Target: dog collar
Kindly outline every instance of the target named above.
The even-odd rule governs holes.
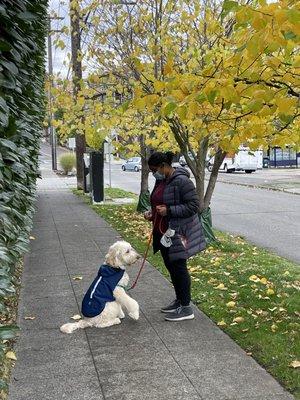
[[[123,288],[126,292],[127,289],[127,285],[128,286],[127,284],[126,286],[117,284],[116,286],[119,287]]]

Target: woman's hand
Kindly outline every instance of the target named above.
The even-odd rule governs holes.
[[[144,214],[144,218],[149,221],[153,220],[152,219],[152,211],[146,211]]]
[[[167,214],[167,209],[166,205],[158,205],[157,207],[156,205],[156,210],[159,215],[162,216],[166,216]]]

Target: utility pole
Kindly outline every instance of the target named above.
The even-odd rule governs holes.
[[[50,134],[50,139],[52,159],[52,170],[57,170],[57,150],[56,152],[57,141],[55,131],[52,125],[52,120],[53,116],[52,109],[52,99],[53,77],[53,73],[52,50],[52,45],[51,18],[52,17],[48,16],[48,36],[47,34],[48,42],[48,73],[49,83],[48,100],[49,114],[50,124],[49,128]]]
[[[50,122],[49,131],[52,159],[52,170],[57,171],[57,139],[55,130],[52,125],[53,112],[52,111],[53,102],[52,99],[53,77],[53,68],[52,45],[52,32],[60,33],[62,30],[51,30],[51,19],[59,20],[63,20],[63,17],[56,16],[52,16],[48,15],[48,32],[47,36],[48,48],[48,65],[49,87],[48,94],[49,116]]]
[[[80,9],[78,0],[70,0],[70,13],[71,35],[71,51],[72,71],[73,93],[74,100],[76,101],[80,88],[80,84],[82,77],[81,49],[81,40],[80,21],[80,17],[79,13]],[[84,185],[84,160],[83,156],[86,149],[85,136],[77,133],[75,137],[76,145],[76,158],[77,180],[77,189],[83,189]]]

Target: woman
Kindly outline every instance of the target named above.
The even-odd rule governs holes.
[[[204,249],[206,244],[198,214],[199,208],[199,202],[194,185],[189,178],[189,172],[183,167],[173,168],[172,165],[173,153],[169,152],[164,153],[160,152],[155,152],[149,157],[148,164],[150,169],[156,179],[156,181],[151,197],[151,211],[145,213],[145,219],[153,221],[153,245],[154,253],[160,250],[162,256],[166,267],[168,270],[175,290],[176,298],[172,303],[160,310],[168,315],[164,318],[169,321],[180,321],[194,318],[193,310],[190,305],[191,295],[191,280],[187,268],[187,259]]]

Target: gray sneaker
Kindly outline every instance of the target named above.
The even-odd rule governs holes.
[[[176,311],[171,313],[167,316],[166,315],[165,320],[170,321],[178,321],[189,320],[194,319],[194,315],[193,310],[191,306],[179,306]]]
[[[180,301],[176,299],[175,300],[168,305],[168,306],[161,308],[161,312],[166,313],[171,313],[176,311],[179,306],[180,308]]]

